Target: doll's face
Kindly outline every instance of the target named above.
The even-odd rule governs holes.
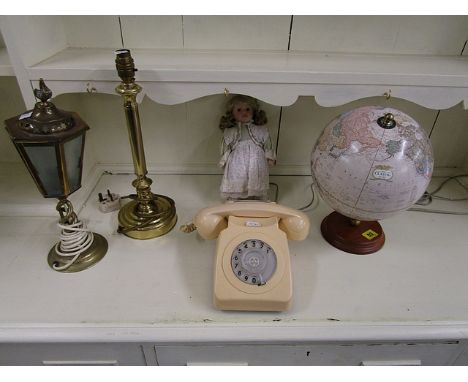
[[[252,120],[253,116],[253,112],[252,108],[248,104],[243,102],[239,102],[239,103],[234,104],[232,112],[234,118],[237,122],[246,123],[250,122]]]

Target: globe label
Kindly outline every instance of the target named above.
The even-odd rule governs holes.
[[[363,235],[366,239],[371,240],[378,236],[379,236],[379,234],[371,229],[368,229],[368,230],[362,233],[362,237]]]
[[[393,176],[393,172],[390,170],[388,170],[380,168],[376,168],[373,172],[373,177],[377,179],[388,180],[390,180]]]

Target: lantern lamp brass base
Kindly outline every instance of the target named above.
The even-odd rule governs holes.
[[[62,256],[57,253],[54,246],[49,252],[47,261],[50,267],[58,272],[71,273],[82,271],[92,266],[101,260],[107,252],[108,248],[108,242],[104,237],[96,233],[93,233],[94,237],[93,242],[89,248],[81,254],[73,264],[62,270],[54,268],[54,264],[58,267],[64,266],[66,264],[70,261],[69,257]]]
[[[154,195],[155,213],[149,214],[143,214],[138,212],[138,200],[133,200],[124,205],[120,210],[118,217],[119,225],[118,232],[134,239],[145,240],[161,236],[171,231],[177,221],[176,211],[174,201],[169,197],[162,195]]]

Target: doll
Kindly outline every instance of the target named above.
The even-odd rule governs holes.
[[[260,110],[256,99],[242,95],[236,95],[228,102],[226,114],[221,118],[219,126],[223,133],[221,148],[221,158],[218,165],[225,169],[220,189],[222,199],[229,200],[244,199],[267,200],[269,185],[269,165],[275,164],[275,156],[268,130],[266,126],[267,119],[264,111]]]

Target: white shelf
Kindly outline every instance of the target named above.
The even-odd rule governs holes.
[[[102,261],[86,271],[75,274],[61,274],[51,270],[46,263],[47,252],[57,239],[56,219],[49,217],[0,217],[0,240],[2,247],[0,262],[0,301],[9,308],[0,312],[0,342],[75,341],[156,341],[161,343],[190,342],[304,341],[423,340],[444,340],[468,338],[468,308],[463,291],[467,288],[466,270],[468,266],[467,247],[468,219],[466,215],[438,215],[408,211],[381,222],[387,237],[385,245],[378,253],[367,256],[350,255],[335,249],[326,243],[319,232],[320,221],[331,211],[321,200],[318,208],[307,213],[311,221],[311,232],[304,242],[290,242],[293,282],[293,305],[291,311],[280,313],[231,312],[217,311],[212,304],[212,271],[216,242],[202,240],[195,233],[185,234],[177,229],[180,225],[190,221],[199,208],[218,203],[219,175],[159,175],[154,177],[153,191],[173,197],[176,202],[178,222],[174,230],[160,238],[143,241],[135,240],[116,234],[117,212],[105,214],[99,212],[93,193],[80,213],[91,229],[105,236],[109,243],[109,251]],[[309,177],[278,176],[271,179],[280,185],[280,203],[293,207],[307,204],[310,195],[306,194]],[[131,192],[132,175],[103,175],[92,193],[109,190],[123,194]],[[468,202],[457,202],[456,211],[468,211]],[[434,203],[431,208],[446,209],[446,205]]]
[[[144,92],[155,101],[164,104],[174,104],[211,94],[223,93],[225,88],[232,93],[248,93],[270,103],[278,105],[290,105],[301,95],[314,95],[321,106],[334,106],[369,96],[381,96],[390,89],[394,97],[405,98],[429,108],[444,109],[463,101],[468,105],[468,58],[459,56],[379,55],[315,53],[272,51],[239,51],[166,49],[168,50],[134,49],[132,53],[138,70],[136,74],[137,82],[142,84]],[[114,94],[114,89],[119,81],[115,67],[113,49],[89,49],[67,48],[35,65],[27,68],[30,79],[35,81],[42,77],[47,79],[56,95],[64,92],[85,91],[87,87],[94,87],[100,92]]]
[[[395,56],[385,55],[344,54],[272,51],[204,50],[162,49],[158,50],[144,49],[131,49],[140,80],[147,81],[205,82],[230,80],[234,82],[300,83],[359,84],[366,83],[387,84],[390,77],[395,85],[413,85],[461,87],[468,86],[468,78],[467,59],[462,57],[438,56],[402,55]],[[112,49],[91,49],[68,48],[29,68],[30,74],[35,76],[49,74],[49,79],[64,79],[62,71],[71,70],[71,80],[119,80],[115,67],[115,55]],[[277,77],[280,72],[283,77]]]

